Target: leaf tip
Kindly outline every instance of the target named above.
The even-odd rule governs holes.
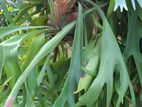
[[[6,101],[4,107],[13,107],[14,97],[10,96],[9,96]]]

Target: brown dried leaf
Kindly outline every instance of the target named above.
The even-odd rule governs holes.
[[[71,7],[72,9],[74,5],[76,1],[77,0],[55,0],[54,3],[55,19],[57,25],[59,25],[61,21],[62,17],[64,17],[65,14],[69,11],[70,11]]]

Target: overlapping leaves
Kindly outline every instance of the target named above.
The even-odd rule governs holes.
[[[77,83],[80,77],[81,72],[82,58],[82,50],[83,34],[83,14],[81,5],[79,3],[78,12],[78,18],[77,18],[75,34],[73,45],[73,49],[71,61],[69,70],[69,74],[67,78],[62,91],[60,95],[55,102],[53,106],[54,107],[62,107],[66,106],[73,107],[75,106],[75,102],[74,98],[73,93],[75,86]],[[66,104],[68,105],[65,105]]]
[[[68,58],[64,60],[55,62],[55,63],[50,65],[52,58],[50,62],[50,55],[54,54],[53,50],[57,47],[59,43],[68,32],[72,29],[76,22],[74,22],[66,26],[60,31],[50,40],[45,44],[45,35],[43,34],[37,37],[32,39],[33,41],[27,52],[25,60],[22,62],[21,66],[19,65],[18,52],[18,48],[22,40],[29,35],[35,35],[45,31],[47,30],[41,30],[33,33],[32,30],[28,32],[22,33],[22,30],[28,29],[39,28],[44,28],[43,26],[31,27],[10,27],[0,28],[0,37],[1,41],[0,46],[0,78],[4,72],[1,71],[5,71],[7,79],[5,83],[9,82],[11,90],[12,90],[6,102],[5,107],[14,105],[15,107],[14,101],[20,89],[25,93],[19,97],[23,96],[23,102],[19,104],[16,102],[17,107],[25,106],[29,106],[33,107],[37,106],[46,107],[48,102],[48,106],[59,107],[69,106],[70,107],[79,107],[85,105],[88,107],[97,107],[104,106],[109,107],[113,103],[115,107],[119,107],[127,95],[131,98],[125,106],[129,106],[131,101],[133,107],[135,107],[135,98],[132,86],[123,56],[121,52],[117,42],[114,34],[106,18],[102,11],[93,3],[89,1],[93,6],[93,10],[98,9],[97,10],[101,17],[103,25],[99,28],[98,32],[100,33],[96,40],[89,40],[90,44],[86,47],[83,43],[83,39],[87,41],[84,37],[83,30],[87,30],[91,28],[85,29],[84,25],[82,20],[88,20],[84,18],[82,5],[78,3],[78,15],[76,23],[76,29],[73,42],[73,49],[71,58],[71,62]],[[130,56],[133,56],[138,70],[138,74],[141,82],[142,81],[141,70],[142,70],[141,63],[141,53],[139,49],[139,42],[141,39],[141,24],[138,19],[136,13],[132,11],[133,14],[129,14],[128,23],[128,36],[125,50],[124,55],[127,61]],[[127,11],[126,0],[115,0],[115,11],[120,5],[121,12],[124,7]],[[53,0],[49,0],[52,18],[54,18]],[[135,10],[135,5],[137,1],[140,6],[142,6],[141,0],[131,0],[132,5]],[[14,21],[20,21],[20,17],[24,15],[25,9],[20,12]],[[111,15],[114,5],[111,5],[108,15]],[[38,4],[42,3],[37,0],[30,0],[30,1]],[[75,93],[76,86],[78,82],[79,78],[80,78],[77,91]],[[7,20],[11,23],[14,23],[13,20],[8,18]],[[40,85],[44,85],[42,88],[46,90],[39,90]],[[47,73],[48,81],[46,78],[44,81],[45,73]],[[69,60],[70,62],[69,73],[67,71],[69,64]],[[84,94],[81,94],[82,90],[85,90]],[[7,12],[4,17],[8,17]],[[95,15],[92,13],[85,15],[91,15]],[[55,95],[56,93],[56,98],[51,95]],[[42,20],[41,16],[38,20]],[[40,97],[42,93],[44,97]],[[113,2],[111,0],[111,4],[114,4]],[[14,32],[19,31],[18,34]],[[22,87],[25,82],[24,88]],[[84,4],[84,1],[80,3]],[[4,6],[3,9],[7,9]],[[32,7],[28,7],[28,11],[29,9]],[[93,19],[96,21],[99,19]],[[36,20],[31,22],[37,22]],[[5,37],[11,37],[9,39]],[[36,49],[33,49],[35,45]],[[46,60],[43,58],[47,57]],[[65,76],[66,80],[63,79]],[[84,47],[85,51],[83,52]],[[63,88],[61,87],[63,84]],[[1,85],[0,88],[1,91]]]
[[[14,87],[11,92],[11,93],[8,98],[6,104],[5,102],[5,107],[8,107],[9,106],[9,102],[11,102],[10,105],[13,105],[13,102],[18,92],[18,91],[22,85],[25,81],[28,76],[32,70],[41,59],[46,55],[52,52],[54,49],[59,43],[62,39],[73,27],[75,23],[74,22],[68,25],[63,29],[59,32],[58,31],[57,35],[44,45],[36,55],[34,58],[25,70],[24,72],[20,77],[16,83]],[[12,102],[10,101],[13,100]]]
[[[93,81],[88,90],[84,95],[82,95],[76,105],[78,107],[82,106],[83,105],[87,105],[88,107],[96,105],[98,100],[102,90],[103,90],[105,86],[105,84],[107,89],[106,94],[107,99],[106,103],[106,107],[109,107],[110,105],[110,101],[112,100],[112,96],[114,87],[116,87],[116,91],[118,94],[118,99],[116,104],[116,107],[119,107],[121,102],[123,102],[124,97],[126,92],[129,87],[133,101],[133,106],[135,106],[134,98],[135,100],[135,98],[131,83],[129,77],[127,69],[122,55],[116,40],[114,35],[106,19],[101,11],[98,7],[96,7],[98,10],[100,14],[103,21],[103,25],[101,41],[100,65],[99,66],[98,74]],[[115,84],[113,83],[114,77],[114,73],[117,73],[117,75],[119,74],[120,76]],[[94,5],[96,6],[95,3]]]

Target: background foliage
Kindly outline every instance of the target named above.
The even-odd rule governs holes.
[[[142,25],[142,0],[64,0],[0,0],[0,80],[0,107],[57,107],[142,107]]]

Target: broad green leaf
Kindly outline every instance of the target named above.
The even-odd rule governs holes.
[[[73,94],[74,88],[79,79],[81,72],[82,56],[82,50],[83,34],[83,14],[81,5],[79,3],[78,12],[78,16],[76,24],[75,37],[74,36],[73,49],[72,56],[69,70],[69,74],[67,78],[61,93],[60,95],[55,102],[53,106],[54,107],[61,106],[59,107],[64,107],[66,102],[67,102],[68,106],[70,107],[74,107],[75,102],[74,101]]]
[[[141,67],[142,63],[142,55],[140,51],[140,40],[142,37],[142,32],[141,28],[142,30],[142,26],[141,24],[138,20],[138,17],[136,13],[132,10],[130,11],[134,14],[129,14],[128,23],[128,33],[127,37],[126,46],[124,52],[125,60],[128,61],[128,59],[132,56],[134,58],[134,62],[135,62],[139,77],[141,85],[142,88],[142,65]]]
[[[97,102],[102,90],[106,83],[107,92],[106,93],[107,100],[106,103],[106,107],[109,107],[113,92],[113,77],[115,70],[116,67],[118,67],[118,71],[120,75],[119,81],[120,85],[117,87],[118,99],[116,105],[116,107],[119,107],[121,102],[123,102],[123,99],[128,88],[130,88],[131,93],[133,101],[133,106],[135,106],[133,90],[131,86],[130,80],[129,77],[125,63],[123,59],[123,57],[120,50],[114,35],[109,24],[101,10],[98,8],[99,7],[92,2],[90,0],[89,3],[90,3],[96,7],[103,21],[102,37],[101,42],[101,56],[99,69],[98,74],[91,85],[86,93],[80,97],[80,98],[76,105],[78,107],[85,105],[89,106]]]
[[[15,36],[11,38],[1,43],[0,42],[0,47],[1,51],[3,54],[3,60],[0,61],[1,63],[1,69],[0,67],[1,71],[4,65],[6,72],[6,73],[8,77],[12,77],[11,76],[13,77],[11,83],[12,87],[13,87],[17,79],[21,72],[21,71],[18,60],[17,52],[18,46],[19,46],[21,41],[23,38],[24,37],[19,36]],[[2,70],[1,72],[0,76],[2,74]]]
[[[96,46],[95,47],[96,48],[94,48],[93,49],[91,45],[92,45],[92,44],[89,44],[90,46],[86,47],[84,54],[87,54],[82,57],[90,56],[89,59],[88,58],[84,58],[82,59],[88,59],[88,60],[87,64],[85,65],[83,69],[84,71],[84,72],[81,77],[78,84],[78,88],[76,92],[77,93],[83,90],[86,92],[88,89],[93,79],[97,74],[97,71],[100,59],[100,39],[99,39]],[[93,42],[93,45],[93,46],[94,47],[94,44]]]

